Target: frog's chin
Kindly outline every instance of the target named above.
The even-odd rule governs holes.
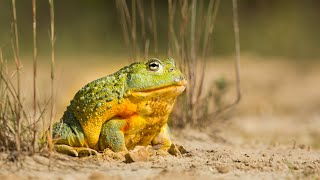
[[[131,92],[131,95],[135,97],[144,97],[151,96],[155,97],[160,96],[177,96],[179,95],[185,90],[186,86],[186,81],[183,81],[183,82],[168,86],[157,88],[150,89],[146,90],[138,91]]]

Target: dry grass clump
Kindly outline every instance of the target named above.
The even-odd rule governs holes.
[[[20,153],[23,150],[30,150],[30,143],[32,140],[32,133],[29,120],[26,113],[21,100],[18,95],[18,89],[14,85],[12,79],[17,73],[10,75],[8,73],[6,60],[4,60],[1,48],[0,50],[0,130],[1,128],[0,135],[0,148],[3,150],[16,150]]]
[[[28,118],[22,103],[21,92],[21,80],[20,71],[22,64],[20,58],[17,17],[16,12],[16,5],[15,0],[12,0],[12,32],[11,41],[12,49],[16,66],[16,71],[10,76],[7,69],[8,69],[6,61],[3,56],[2,49],[0,49],[0,77],[1,75],[0,82],[0,130],[1,128],[0,137],[0,147],[4,150],[11,150],[16,149],[19,155],[23,149],[29,149],[28,144],[30,137],[29,125]],[[17,85],[12,84],[14,81]],[[12,78],[16,78],[15,81]]]
[[[178,100],[176,108],[173,113],[173,118],[178,119],[176,126],[183,127],[188,124],[200,126],[207,124],[223,112],[235,106],[240,100],[241,95],[240,90],[240,72],[239,60],[240,55],[239,32],[237,16],[237,1],[233,0],[234,27],[235,37],[236,60],[235,64],[236,76],[236,88],[237,97],[235,101],[226,105],[222,105],[222,99],[228,89],[228,82],[224,79],[218,79],[214,82],[208,91],[204,90],[204,82],[209,49],[211,48],[213,42],[212,37],[220,1],[218,0],[211,0],[207,2],[194,0],[189,1],[181,0],[168,0],[168,6],[167,57],[173,57],[178,63],[179,68],[185,73],[189,84],[185,94]],[[155,1],[152,0],[149,8],[151,12],[144,9],[140,0],[134,0],[130,1],[122,0],[116,0],[116,3],[120,18],[120,22],[122,26],[124,40],[126,45],[130,51],[130,59],[147,58],[151,54],[158,55],[158,36],[156,16]],[[154,51],[150,53],[149,48],[151,43],[154,47]],[[137,24],[141,24],[140,31],[137,31]],[[145,29],[145,24],[149,24],[149,28]],[[138,9],[139,18],[137,18],[137,11]]]
[[[22,91],[21,82],[21,70],[23,66],[20,57],[18,29],[15,0],[12,0],[12,30],[11,43],[13,55],[15,61],[16,67],[15,71],[11,74],[9,74],[7,59],[3,54],[2,47],[0,47],[0,130],[0,150],[5,151],[10,151],[17,152],[17,156],[24,152],[30,152],[35,153],[42,147],[37,134],[42,134],[46,129],[39,130],[38,124],[44,120],[43,118],[51,98],[46,102],[44,106],[40,105],[39,99],[37,99],[37,54],[36,7],[36,0],[32,0],[33,30],[33,104],[33,111],[25,105],[24,98],[20,96]]]

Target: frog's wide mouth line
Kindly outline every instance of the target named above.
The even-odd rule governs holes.
[[[146,93],[165,91],[172,91],[177,90],[175,91],[185,89],[187,85],[187,81],[181,81],[173,85],[165,86],[163,87],[153,88],[142,90],[133,91],[133,93]]]
[[[181,89],[186,87],[183,85],[170,85],[172,86],[167,86],[159,88],[156,88],[145,90],[132,92],[135,93],[148,93],[160,91],[172,90],[177,89]]]
[[[149,94],[156,93],[160,93],[158,94],[172,92],[177,93],[179,94],[183,92],[186,87],[186,82],[182,82],[174,85],[172,85],[156,88],[141,90],[133,91],[132,90],[131,95],[141,95],[145,96]]]

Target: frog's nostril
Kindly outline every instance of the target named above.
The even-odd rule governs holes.
[[[170,67],[169,72],[172,72],[174,69],[175,68],[171,68]]]
[[[174,78],[174,82],[179,82],[184,80],[184,78],[185,77],[182,76]]]
[[[174,82],[180,82],[181,81],[180,77],[178,78],[174,78]]]

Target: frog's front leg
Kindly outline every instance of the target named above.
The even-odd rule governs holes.
[[[115,152],[126,151],[127,151],[127,149],[125,145],[124,133],[123,130],[126,125],[126,120],[122,119],[112,119],[103,124],[100,136],[99,143],[100,150],[105,150],[103,149],[109,148]]]
[[[66,123],[62,121],[62,122],[55,123],[53,126],[53,137],[54,147],[55,151],[64,154],[77,157],[78,156],[84,156],[95,155],[98,153],[95,150],[85,147],[85,140],[83,131],[80,125],[77,121],[72,121],[72,123]]]
[[[156,135],[154,139],[152,141],[152,146],[156,149],[160,149],[167,150],[169,149],[171,145],[170,134],[169,127],[166,122],[166,124],[161,128],[161,129],[158,135]]]

